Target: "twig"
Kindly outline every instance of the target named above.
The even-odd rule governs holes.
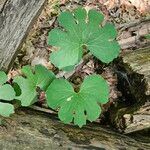
[[[31,105],[33,106],[28,107],[34,110],[47,113],[52,114],[57,114],[57,112],[52,110],[49,108],[49,109],[41,107],[35,105]]]
[[[141,44],[143,44],[142,37],[144,37],[144,35],[146,35],[150,33],[150,22],[149,22],[147,23],[140,28],[139,30],[134,32],[136,34],[135,36],[131,36],[127,38],[122,39],[118,41],[121,47],[121,49],[125,49],[135,47],[141,46],[140,47],[144,46]],[[145,45],[148,44],[150,44],[148,43],[150,42],[145,40]]]
[[[57,115],[58,113],[57,112],[52,110],[49,108],[45,108],[34,105],[33,105],[28,108],[30,108],[36,111],[37,111],[50,114]],[[98,123],[100,122],[100,119],[98,119],[93,122]]]
[[[146,17],[148,18],[143,18],[140,20],[128,23],[120,24],[122,25],[117,26],[117,29],[122,31],[128,28],[130,28],[138,25],[142,23],[149,22],[150,22],[150,17]]]

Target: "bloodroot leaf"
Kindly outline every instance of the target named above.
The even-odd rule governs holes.
[[[6,72],[0,71],[0,85],[4,85],[2,84],[6,83],[7,79],[7,75],[4,73]]]
[[[14,106],[12,104],[4,103],[0,102],[0,115],[4,117],[8,117],[12,114],[14,113]]]
[[[0,71],[0,99],[10,101],[14,99],[15,97],[15,92],[13,88],[8,84],[4,84],[7,82],[8,78],[6,74],[4,73],[6,72]]]
[[[148,34],[144,36],[145,38],[149,40],[150,38],[150,34]]]
[[[77,8],[73,13],[66,11],[67,12],[62,12],[58,18],[59,23],[65,30],[58,29],[54,29],[49,32],[49,34],[48,41],[49,45],[55,46],[59,48],[59,50],[57,51],[52,52],[51,56],[50,57],[51,62],[60,69],[64,70],[70,66],[74,66],[79,63],[82,57],[83,52],[83,48],[84,46],[88,50],[95,56],[103,62],[108,63],[118,56],[120,48],[120,47],[115,39],[117,35],[117,32],[114,26],[111,24],[106,23],[104,26],[101,25],[104,19],[104,15],[99,12],[95,10],[91,10],[87,13],[85,9],[83,8]]]
[[[30,66],[25,66],[22,68],[22,72],[26,77],[26,78],[19,76],[14,79],[14,82],[18,84],[21,90],[21,95],[17,96],[16,95],[16,99],[21,101],[22,106],[28,106],[32,104],[37,101],[37,94],[38,94],[36,90],[38,86],[40,89],[45,91],[51,82],[55,79],[55,75],[50,71],[43,66],[39,65],[38,65],[32,70]]]
[[[15,97],[15,92],[13,88],[8,84],[6,84],[1,87],[0,88],[0,99],[10,101],[14,99]]]
[[[24,78],[20,76],[16,77],[15,76],[14,82],[18,84],[21,90],[21,95],[15,97],[17,98],[14,98],[21,101],[21,105],[24,106],[29,106],[37,100],[37,96],[36,87],[35,83],[29,81],[31,80]]]
[[[6,74],[4,73],[6,72],[0,71],[0,100],[7,101],[5,102],[14,100],[15,96],[15,92],[13,88],[10,86],[12,85],[6,84],[8,78]],[[5,117],[9,117],[10,115],[10,114],[14,113],[14,106],[12,104],[0,102],[0,115]]]
[[[77,94],[74,90],[72,86],[67,80],[61,79],[55,79],[50,85],[46,93],[47,101],[49,107],[53,109],[59,109],[58,115],[60,119],[61,120],[65,123],[69,123],[73,121],[74,121],[74,124],[79,125],[77,126],[81,127],[86,124],[86,120],[92,121],[96,120],[99,116],[101,112],[101,108],[98,103],[99,103],[103,104],[108,102],[109,90],[108,84],[107,83],[101,76],[97,75],[92,75],[87,77],[86,77],[82,84],[79,92]]]

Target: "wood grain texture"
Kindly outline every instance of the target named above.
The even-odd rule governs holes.
[[[0,11],[1,13],[4,7],[7,2],[7,0],[0,0]]]
[[[43,7],[42,7],[46,1],[47,0],[1,0],[0,3],[1,5],[0,10],[0,69],[7,71],[12,65],[15,58],[18,52],[18,50],[22,44],[23,41],[28,33],[29,30],[33,24],[33,23],[35,19],[39,14]]]
[[[0,128],[0,146],[2,150],[22,150],[20,149],[29,150],[85,150],[150,150],[150,145],[147,141],[147,139],[141,139],[141,136],[136,136],[133,138],[114,132],[109,129],[103,128],[96,124],[92,124],[91,126],[87,125],[86,127],[82,128],[76,127],[72,125],[66,125],[59,121],[56,117],[49,114],[36,112],[37,111],[23,110],[25,111],[20,110],[17,114],[14,114],[11,118],[7,118],[5,122],[3,127]]]

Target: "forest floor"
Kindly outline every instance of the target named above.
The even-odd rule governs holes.
[[[80,6],[85,7],[86,10],[95,9],[101,12],[105,15],[105,20],[114,24],[118,30],[118,35],[117,40],[120,41],[129,37],[131,37],[137,33],[130,31],[128,31],[128,27],[133,23],[137,24],[137,23],[147,19],[150,17],[149,10],[150,10],[150,6],[149,2],[145,0],[141,1],[142,0],[137,0],[136,3],[133,1],[124,0],[120,1],[104,0],[86,0],[82,1],[78,0],[64,0],[60,1],[56,0],[48,0],[47,4],[46,4],[44,9],[38,19],[36,23],[30,32],[19,53],[14,65],[12,69],[9,73],[9,77],[11,78],[18,74],[20,74],[20,70],[22,66],[29,64],[33,66],[38,65],[36,64],[41,64],[45,66],[49,69],[53,71],[57,74],[57,77],[63,77],[68,79],[76,85],[81,83],[85,76],[95,73],[100,74],[106,79],[110,86],[110,93],[109,104],[106,105],[104,110],[107,111],[111,105],[115,105],[119,99],[123,100],[122,93],[118,88],[118,81],[116,71],[116,65],[115,61],[109,64],[105,64],[101,62],[94,57],[92,57],[87,61],[86,61],[78,68],[73,72],[67,73],[60,71],[52,65],[48,57],[53,50],[53,48],[47,44],[48,34],[50,30],[58,26],[57,17],[62,11],[69,10],[71,11]],[[130,51],[134,51],[137,47],[132,46],[128,48],[122,48],[120,55],[121,58]],[[45,98],[42,94],[39,98],[40,103]],[[105,115],[101,115],[102,120],[105,120]]]
[[[47,149],[49,149],[48,145],[46,145],[49,137],[56,138],[56,147],[59,142],[59,136],[63,136],[61,138],[63,142],[69,137],[73,138],[76,131],[79,136],[79,141],[84,138],[86,139],[82,144],[88,139],[91,143],[88,133],[84,133],[92,128],[93,130],[93,125],[104,132],[104,136],[102,133],[102,138],[105,137],[105,131],[107,136],[111,135],[118,139],[118,143],[114,140],[110,137],[106,137],[106,140],[104,138],[101,140],[107,143],[107,138],[111,144],[112,140],[115,146],[120,142],[119,148],[121,149],[124,142],[128,147],[128,142],[126,144],[122,139],[118,138],[119,134],[112,131],[107,132],[107,128],[103,130],[99,125],[103,125],[106,127],[114,128],[111,123],[109,116],[111,115],[108,110],[110,110],[112,106],[114,106],[120,101],[129,101],[123,94],[124,89],[120,88],[119,77],[117,69],[119,59],[124,57],[127,53],[135,51],[139,48],[147,46],[150,42],[144,38],[145,33],[139,36],[145,27],[145,25],[139,26],[138,25],[143,22],[147,25],[145,22],[150,19],[150,1],[146,0],[78,0],[48,0],[41,14],[31,30],[20,51],[15,61],[14,65],[8,74],[10,79],[17,75],[17,74],[21,74],[21,70],[22,66],[31,64],[30,65],[34,66],[38,64],[42,64],[50,70],[51,70],[55,73],[57,77],[63,77],[70,81],[75,85],[81,84],[85,76],[96,73],[102,75],[107,81],[110,86],[110,92],[109,103],[103,106],[103,113],[97,121],[92,124],[88,129],[89,124],[87,125],[87,129],[80,130],[73,126],[75,133],[72,129],[72,126],[66,125],[70,131],[61,123],[60,127],[56,116],[56,112],[50,109],[47,109],[45,102],[45,93],[40,93],[38,102],[28,110],[24,110],[18,111],[14,116],[15,121],[10,118],[6,119],[6,126],[2,127],[3,129],[3,133],[11,131],[10,139],[9,144],[13,142],[14,135],[16,135],[17,143],[19,143],[16,147],[19,147],[20,143],[19,142],[27,145],[32,134],[33,138],[29,144],[34,147],[35,145],[32,143],[37,143],[37,147],[40,138],[41,140],[41,149],[43,143],[45,144]],[[105,17],[105,21],[113,23],[118,31],[118,35],[117,39],[121,44],[121,50],[119,58],[115,59],[112,63],[108,64],[103,63],[94,57],[90,57],[90,59],[86,59],[81,62],[74,72],[67,73],[59,70],[49,61],[49,56],[54,49],[53,47],[49,46],[47,40],[49,31],[54,28],[58,27],[58,23],[57,18],[60,12],[67,10],[71,11],[80,6],[84,7],[87,11],[91,9],[95,9],[103,13]],[[145,132],[135,134],[143,140],[145,138],[145,144],[144,146],[148,148],[149,144],[147,132],[143,131]],[[129,141],[129,144],[134,147],[137,141],[141,140],[134,141],[134,135],[132,135],[128,138],[129,137],[123,135],[123,139]],[[139,37],[140,42],[142,41],[143,45],[138,43],[132,43],[131,45],[123,44],[127,42],[131,43],[130,39],[134,36]],[[47,114],[44,120],[45,124],[43,130],[43,125],[41,119],[45,114],[39,114],[39,110]],[[6,142],[5,138],[8,139],[6,134],[2,135],[1,133],[2,144]],[[19,139],[24,136],[28,137],[24,143],[23,137],[21,140]],[[123,73],[123,77],[129,85],[128,80]],[[29,122],[28,118],[32,118],[33,122]],[[51,114],[50,120],[47,120],[49,114]],[[52,141],[49,145],[55,146]],[[33,114],[32,113],[32,109],[36,110]],[[101,137],[97,135],[98,141]],[[38,121],[38,126],[34,123]],[[139,149],[141,144],[137,144]],[[95,132],[90,131],[92,135],[92,133],[97,133]],[[66,133],[70,135],[66,137]],[[18,117],[19,112],[21,117]],[[58,134],[52,132],[57,132],[58,130]],[[95,142],[94,145],[98,145]],[[83,136],[87,135],[87,137]],[[43,139],[40,137],[44,137]],[[12,127],[10,125],[11,123]]]

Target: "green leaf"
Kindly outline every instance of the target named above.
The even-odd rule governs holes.
[[[10,101],[14,99],[15,97],[15,92],[13,88],[8,84],[6,84],[1,87],[0,88],[0,99]]]
[[[0,102],[0,115],[4,117],[8,117],[12,114],[14,113],[14,106],[12,104],[4,103]]]
[[[6,84],[8,78],[6,74],[2,71],[0,71],[0,100],[7,101],[12,101],[15,97],[15,92],[13,88],[10,86],[12,85]],[[14,108],[12,104],[11,104],[0,102],[0,115],[5,117],[9,117],[10,115],[10,114],[14,113]]]
[[[8,78],[6,74],[4,73],[6,72],[0,71],[0,99],[3,100],[10,101],[14,99],[15,97],[15,92],[13,88],[10,86],[12,85],[6,84]]]
[[[4,73],[6,72],[0,71],[0,85],[4,85],[2,84],[6,83],[7,79],[7,75]]]
[[[81,127],[86,124],[86,120],[92,121],[96,120],[99,116],[101,112],[101,109],[98,103],[99,103],[103,104],[108,102],[109,90],[108,84],[107,83],[101,76],[97,75],[92,75],[85,78],[79,92],[77,94],[74,90],[72,86],[67,80],[61,79],[55,79],[50,85],[47,90],[46,94],[48,106],[53,109],[59,109],[58,115],[59,115],[60,120],[61,120],[65,123],[69,123],[73,121],[75,122],[73,123]]]
[[[114,26],[111,24],[106,23],[103,27],[99,25],[103,22],[104,18],[103,14],[100,13],[95,10],[91,10],[87,13],[85,9],[81,8],[77,8],[73,13],[67,11],[60,14],[58,18],[59,24],[66,30],[54,29],[49,32],[49,36],[48,41],[49,45],[55,46],[59,48],[59,50],[57,51],[52,52],[52,53],[50,57],[51,62],[60,69],[64,69],[71,66],[74,66],[79,63],[82,57],[83,53],[83,47],[86,46],[86,49],[90,51],[90,52],[104,63],[108,63],[118,56],[120,48],[120,47],[115,39],[117,35],[117,32]]]
[[[21,95],[17,96],[16,95],[16,99],[21,101],[22,106],[28,106],[36,102],[37,98],[37,92],[36,90],[38,86],[40,89],[45,91],[49,85],[53,80],[55,77],[55,75],[50,71],[43,66],[39,65],[35,66],[34,70],[32,70],[30,66],[25,66],[22,68],[22,72],[26,77],[26,78],[19,76],[15,77],[14,82],[19,85],[19,86],[21,90]]]
[[[144,36],[146,39],[150,39],[150,34],[148,34]]]

